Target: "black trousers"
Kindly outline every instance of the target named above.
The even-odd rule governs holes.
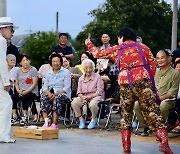
[[[21,100],[22,102],[22,103],[23,110],[28,110],[28,107],[32,104],[30,103],[34,103],[32,105],[32,111],[31,109],[32,113],[33,114],[37,114],[37,110],[36,107],[35,102],[32,101],[35,100],[37,98],[36,94],[35,94],[31,92],[29,92],[29,93],[23,96],[24,97],[19,97],[19,95],[20,94],[16,93],[12,95],[13,107],[12,109],[17,109],[17,102]]]
[[[168,118],[168,124],[173,125],[171,126],[175,126],[176,122],[178,119],[178,117],[176,113],[174,112],[170,112]],[[180,99],[176,99],[176,104],[175,102],[176,106],[175,109],[180,117]]]

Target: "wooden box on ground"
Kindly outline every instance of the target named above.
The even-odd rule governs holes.
[[[45,128],[39,127],[36,129],[28,129],[28,127],[14,127],[13,130],[13,136],[16,138],[21,138],[36,139],[42,140],[53,139],[58,139],[59,133],[59,129],[55,129]]]

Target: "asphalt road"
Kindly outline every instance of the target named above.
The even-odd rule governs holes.
[[[9,143],[0,143],[0,154],[58,154],[111,154],[121,154],[122,152],[122,147],[121,140],[119,139],[115,139],[96,136],[92,136],[91,134],[80,134],[72,133],[74,132],[69,133],[65,131],[61,132],[61,130],[59,134],[59,139],[53,140],[43,140],[21,139],[17,139],[15,144]],[[158,144],[156,143],[148,143],[148,139],[147,142],[141,142],[133,141],[132,144],[132,154],[159,154],[158,148]],[[177,145],[173,144],[170,145],[174,153],[175,154],[179,154],[180,150],[180,146],[176,144]]]

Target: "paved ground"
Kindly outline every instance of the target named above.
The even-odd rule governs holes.
[[[9,144],[1,143],[0,146],[0,154],[54,154],[58,154],[56,153],[63,154],[121,154],[122,152],[122,146],[120,138],[120,133],[114,137],[114,132],[103,132],[104,135],[98,135],[99,133],[98,132],[102,133],[102,131],[98,130],[84,130],[80,131],[77,129],[60,129],[59,139],[55,140],[41,140],[21,139],[17,139],[15,144]],[[158,150],[158,144],[157,142],[151,143],[150,144],[147,137],[145,138],[147,142],[143,142],[135,141],[135,136],[132,136],[133,140],[132,145],[132,154],[156,154],[160,153]],[[172,144],[170,145],[174,153],[175,154],[179,154],[180,148],[179,144]]]
[[[93,130],[89,130],[87,129],[81,130],[77,128],[71,128],[67,129],[62,123],[62,121],[59,122],[59,126],[60,130],[59,135],[59,139],[55,140],[41,140],[23,139],[17,138],[15,144],[10,144],[0,143],[0,154],[58,154],[114,154],[122,154],[122,148],[121,137],[119,128],[119,124],[116,123],[119,122],[119,115],[114,115],[113,120],[114,124],[107,130],[101,129],[104,125],[106,121],[104,120],[101,121],[100,126]],[[132,135],[132,154],[161,154],[158,150],[158,144],[155,134],[151,134],[150,136],[146,137]],[[169,142],[174,154],[180,154],[180,137],[171,138],[171,136],[176,134],[169,134],[170,138],[169,137]],[[39,127],[43,125],[42,123],[38,123]]]

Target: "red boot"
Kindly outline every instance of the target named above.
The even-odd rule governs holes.
[[[124,153],[131,153],[131,139],[130,141],[131,135],[131,131],[129,130],[121,130],[122,140],[123,147]]]
[[[157,138],[159,139],[160,143],[159,147],[159,151],[164,152],[164,154],[173,154],[173,153],[170,148],[168,144],[168,137],[167,130],[165,129],[158,129],[157,132]]]

